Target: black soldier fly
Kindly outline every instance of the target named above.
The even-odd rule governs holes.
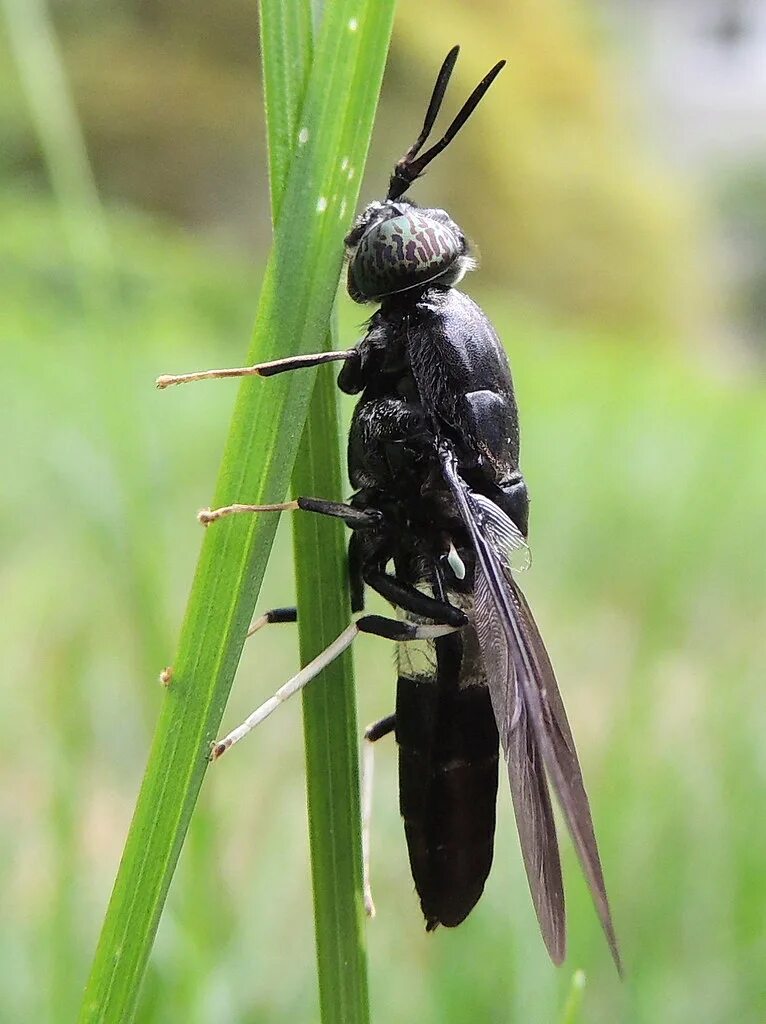
[[[620,961],[587,797],[570,728],[543,640],[510,568],[514,550],[526,548],[529,495],[519,467],[518,415],[509,363],[496,333],[481,308],[455,287],[473,264],[465,234],[444,210],[420,207],[403,197],[428,164],[444,150],[474,110],[505,63],[496,64],[474,90],[441,140],[419,156],[437,117],[459,50],[453,47],[439,72],[420,135],[394,169],[386,199],[368,204],[346,237],[348,292],[357,303],[379,302],[364,338],[351,350],[288,358],[254,367],[159,378],[158,387],[204,377],[272,374],[343,359],[338,387],[359,397],[348,442],[348,472],[355,492],[346,504],[307,497],[268,506],[235,505],[201,514],[206,523],[231,513],[300,509],[341,518],[350,529],[349,574],[353,611],[363,611],[365,585],[383,595],[402,617],[363,616],[213,750],[217,757],[309,681],[362,631],[399,641],[397,695],[395,713],[366,730],[370,742],[394,731],[399,748],[400,803],[413,876],[428,930],[459,925],[479,901],[493,857],[499,747],[505,756],[523,859],[542,936],[554,963],[563,962],[566,942],[563,882],[549,784],[557,796],[618,970]],[[278,609],[257,619],[250,632],[271,621],[295,621],[295,609]]]

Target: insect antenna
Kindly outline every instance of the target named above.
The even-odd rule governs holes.
[[[421,132],[416,140],[399,162],[397,166],[405,165],[413,160],[420,150],[431,131],[442,104],[445,93],[460,50],[459,45],[455,45],[448,53],[439,72],[428,107]]]
[[[416,140],[404,156],[396,164],[390,182],[387,199],[394,200],[402,196],[433,159],[447,147],[471,115],[505,64],[505,60],[499,61],[484,77],[473,91],[441,139],[423,154],[419,159],[415,159],[430,133],[441,106],[459,51],[457,44],[449,51],[438,74],[421,132]]]

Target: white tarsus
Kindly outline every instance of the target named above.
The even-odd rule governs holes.
[[[372,895],[370,875],[371,826],[373,791],[374,763],[374,742],[365,735],[362,751],[361,808],[361,834],[363,878],[363,897],[365,912],[369,918],[373,918],[376,913]]]

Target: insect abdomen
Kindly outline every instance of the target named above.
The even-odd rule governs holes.
[[[461,671],[463,660],[463,636],[457,633],[436,640],[436,674],[411,678],[400,674],[397,691],[396,730],[399,749],[400,809],[404,821],[411,868],[428,931],[441,924],[452,928],[463,921],[480,897],[492,863],[498,771],[498,736],[488,691],[479,681],[469,681]]]

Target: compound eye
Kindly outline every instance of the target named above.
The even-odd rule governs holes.
[[[371,300],[423,285],[442,276],[465,251],[466,247],[463,239],[449,226],[413,210],[401,215],[389,218],[373,226],[362,238],[349,266],[348,285],[351,296],[358,300]]]

